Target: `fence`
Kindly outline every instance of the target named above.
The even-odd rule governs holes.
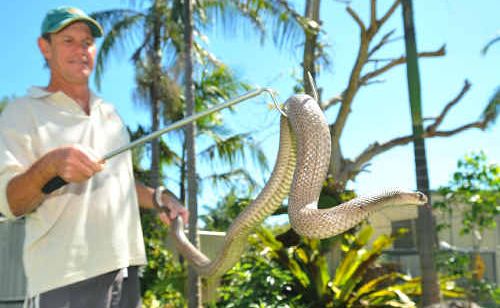
[[[22,248],[24,237],[24,219],[11,222],[4,221],[0,216],[0,308],[18,308],[22,307],[25,295],[26,282],[22,265]]]
[[[416,250],[409,249],[407,250],[390,250],[383,252],[387,260],[391,262],[396,263],[401,268],[404,273],[409,274],[413,277],[420,276],[421,274],[419,263],[419,256]],[[480,250],[480,254],[481,258],[484,263],[484,279],[489,282],[493,283],[498,284],[498,280],[496,268],[497,268],[496,261],[496,253],[493,251]],[[468,254],[472,261],[472,252],[461,252],[467,256]]]

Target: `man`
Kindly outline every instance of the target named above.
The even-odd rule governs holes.
[[[102,36],[102,27],[78,8],[61,7],[48,12],[43,21],[38,46],[50,70],[50,80],[47,87],[32,87],[27,95],[6,106],[0,119],[0,213],[11,219],[23,216],[27,219],[23,258],[28,285],[27,304],[41,307],[140,307],[140,300],[137,267],[146,262],[138,205],[145,208],[159,207],[153,200],[154,190],[134,181],[130,152],[121,154],[106,162],[99,161],[104,154],[129,142],[127,131],[112,105],[105,102],[90,91],[88,82],[93,68],[96,51],[94,38]],[[163,203],[170,211],[170,215],[160,214],[160,218],[167,224],[179,214],[187,222],[188,212],[172,198],[164,194]],[[42,193],[43,186],[57,175],[69,184],[49,194]]]

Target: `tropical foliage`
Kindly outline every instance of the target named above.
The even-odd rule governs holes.
[[[241,262],[224,277],[223,285],[220,289],[220,300],[215,306],[225,307],[229,305],[233,307],[304,307],[372,307],[376,306],[395,307],[414,307],[421,294],[421,278],[412,278],[393,270],[373,273],[379,267],[383,251],[391,245],[395,237],[383,235],[375,239],[371,247],[367,246],[374,229],[366,224],[357,234],[344,234],[342,247],[343,257],[332,275],[325,255],[321,253],[320,241],[305,239],[299,246],[292,248],[285,248],[273,235],[270,230],[263,228],[258,231],[256,236],[251,239],[252,249],[244,257]],[[455,275],[440,279],[440,285],[443,295],[454,298],[463,296],[463,291],[454,284]]]
[[[206,207],[207,212],[208,213],[200,216],[206,230],[222,231],[224,232],[228,230],[231,223],[243,210],[251,201],[249,198],[245,198],[241,197],[241,194],[237,192],[236,188],[233,187],[225,197],[214,207]]]
[[[137,134],[157,129],[162,121],[167,124],[183,116],[184,102],[178,86],[183,82],[182,63],[183,42],[182,1],[151,0],[147,1],[131,1],[132,8],[102,12],[94,15],[104,25],[107,32],[97,62],[96,78],[100,77],[111,52],[131,42],[134,50],[130,57],[136,68],[136,98],[151,107],[152,119],[151,130],[138,127]],[[304,14],[298,13],[290,1],[272,1],[252,0],[248,1],[196,1],[194,13],[196,72],[195,76],[196,110],[202,110],[238,92],[245,87],[240,84],[233,88],[237,83],[234,78],[226,79],[231,73],[205,48],[204,31],[213,25],[214,20],[221,22],[229,29],[240,29],[243,24],[263,35],[272,26],[274,39],[282,46],[284,42],[293,42],[293,47],[302,46],[304,55],[301,63],[304,77],[308,71],[314,76],[327,66],[329,62],[323,39],[325,35],[320,16],[320,0],[306,0]],[[398,136],[384,143],[373,142],[352,159],[343,156],[341,139],[358,92],[365,86],[375,83],[388,71],[404,63],[406,57],[378,57],[386,45],[394,40],[395,30],[387,31],[383,29],[400,4],[399,0],[391,1],[382,8],[373,0],[370,6],[369,20],[363,20],[350,6],[345,9],[359,27],[360,40],[355,61],[345,87],[338,95],[324,99],[320,98],[319,104],[326,111],[334,110],[330,128],[332,132],[332,159],[325,191],[332,199],[337,199],[345,190],[347,183],[363,171],[373,158],[395,147],[412,141],[412,135]],[[262,162],[263,156],[251,138],[244,134],[235,137],[229,132],[221,128],[221,117],[215,114],[198,122],[200,135],[213,141],[200,152],[212,163],[215,157],[229,167],[222,172],[204,177],[228,184],[231,193],[235,194],[230,185],[247,186],[249,191],[254,187],[251,176],[245,170],[234,165],[238,158],[254,150],[256,159]],[[161,173],[167,165],[181,171],[170,173],[176,175],[172,182],[179,187],[179,197],[184,200],[186,193],[186,156],[184,138],[181,133],[177,143],[181,147],[174,150],[173,143],[163,140],[153,143],[151,154],[152,178],[156,178],[155,173]],[[443,135],[450,136],[471,128],[485,128],[497,118],[499,105],[488,105],[481,119],[453,128],[451,132],[441,129],[441,125],[451,109],[457,104],[471,85],[466,81],[464,87],[453,103],[447,104],[428,126],[424,128],[423,138],[430,138]],[[444,47],[434,51],[420,52],[417,57],[436,57],[444,55]],[[313,259],[320,263],[324,252],[321,247],[329,245],[317,244],[311,253],[318,253],[315,249],[319,249],[319,255]],[[291,38],[304,39],[302,44]],[[322,282],[321,275],[310,278],[317,279]],[[310,92],[305,85],[298,87]],[[144,176],[151,174],[140,170]],[[324,288],[320,283],[320,294]],[[144,158],[136,161],[144,163]],[[244,193],[245,198],[251,193]]]
[[[152,308],[157,307],[181,307],[185,305],[185,291],[186,272],[184,266],[176,260],[172,254],[165,246],[165,240],[168,235],[168,229],[162,226],[157,216],[151,213],[144,213],[141,215],[144,232],[147,236],[145,238],[145,244],[148,263],[143,269],[141,283],[141,292],[144,306]]]
[[[478,302],[487,302],[495,301],[500,304],[498,298],[499,288],[484,279],[484,262],[479,252],[479,247],[484,236],[485,230],[496,228],[496,219],[500,211],[500,165],[489,162],[484,152],[468,154],[457,163],[457,170],[453,175],[449,185],[441,187],[438,191],[441,198],[432,205],[447,217],[451,217],[453,213],[461,213],[460,229],[459,231],[462,236],[468,235],[473,237],[473,248],[472,255],[464,252],[451,250],[441,253],[439,265],[442,272],[457,274],[464,278],[461,282],[467,289],[468,299]],[[444,222],[438,226],[442,230],[452,227],[450,222]]]
[[[461,208],[463,216],[461,222],[460,234],[464,235],[478,232],[482,235],[485,230],[496,227],[496,218],[500,211],[500,165],[489,162],[484,152],[468,154],[457,163],[457,171],[453,174],[452,179],[448,185],[440,188],[439,193],[443,199],[434,203],[434,207],[449,214],[456,209]],[[450,226],[446,225],[442,227]]]
[[[161,307],[182,307],[186,304],[185,289],[186,273],[184,264],[179,262],[165,246],[165,241],[168,235],[168,228],[159,219],[155,212],[143,210],[141,214],[141,223],[143,228],[146,253],[148,264],[142,269],[141,276],[141,293],[144,307],[152,308]],[[150,178],[150,172],[140,167],[141,161],[144,157],[145,147],[137,147],[132,150],[132,156],[135,179],[143,182]],[[136,139],[142,136],[146,132],[142,127],[138,127],[135,131],[131,132],[131,138]],[[166,152],[161,156],[167,161],[176,161],[174,153]],[[165,150],[169,149],[161,142],[161,149]]]
[[[2,112],[5,107],[7,103],[13,99],[13,98],[14,97],[10,98],[6,96],[4,96],[4,97],[0,99],[0,113]]]
[[[296,294],[291,294],[293,281],[294,279],[292,273],[283,267],[275,260],[267,257],[265,252],[269,250],[262,241],[260,234],[249,237],[249,250],[242,256],[241,261],[236,264],[223,278],[221,282],[221,286],[218,290],[219,300],[215,303],[210,304],[211,307],[301,307],[301,302]],[[269,232],[262,228],[261,232]]]

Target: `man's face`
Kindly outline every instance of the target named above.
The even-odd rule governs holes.
[[[66,27],[62,30],[50,35],[50,42],[41,38],[39,44],[40,48],[48,63],[53,78],[61,78],[66,82],[74,84],[87,84],[93,68],[96,51],[94,40],[90,29],[86,23],[82,22],[75,22]]]

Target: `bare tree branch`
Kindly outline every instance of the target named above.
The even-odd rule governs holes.
[[[348,160],[343,157],[340,143],[340,139],[352,107],[353,100],[361,86],[378,82],[375,77],[379,76],[394,67],[405,62],[405,56],[390,60],[383,66],[370,72],[363,76],[362,73],[364,67],[368,62],[370,57],[384,46],[391,38],[394,34],[395,30],[390,31],[383,36],[381,40],[370,49],[373,39],[377,34],[381,27],[389,18],[393,14],[400,3],[400,0],[395,0],[391,6],[377,22],[372,22],[376,17],[376,1],[372,0],[370,16],[371,17],[370,26],[368,29],[357,13],[350,7],[346,8],[347,12],[354,20],[360,28],[360,41],[358,49],[358,53],[350,75],[347,87],[340,95],[334,96],[320,105],[325,110],[338,103],[341,103],[340,107],[335,120],[330,126],[332,146],[332,151],[329,174],[339,183],[344,183],[353,178],[356,174],[360,172],[366,164],[372,157],[397,145],[409,143],[413,137],[409,136],[398,138],[381,145],[375,144],[364,152],[354,161]],[[444,45],[441,49],[433,52],[423,52],[418,55],[421,57],[431,57],[445,55]]]
[[[389,42],[394,40],[395,29],[385,33],[380,40],[373,40],[382,27],[394,13],[400,4],[402,0],[393,0],[391,6],[380,19],[376,20],[377,16],[376,8],[377,0],[370,0],[370,11],[369,15],[370,21],[365,24],[358,14],[350,6],[346,7],[346,11],[354,20],[360,29],[360,41],[355,62],[351,70],[347,86],[342,92],[319,104],[323,110],[340,103],[340,107],[334,121],[330,126],[332,149],[330,165],[328,175],[331,180],[325,189],[335,192],[345,189],[345,184],[366,168],[374,157],[395,147],[411,143],[415,139],[412,134],[397,137],[383,143],[375,142],[362,151],[354,160],[346,159],[342,153],[340,140],[352,108],[352,104],[357,93],[361,87],[368,84],[380,82],[380,76],[398,65],[405,63],[406,59],[404,55],[398,58],[385,59],[381,58],[377,59],[371,58]],[[500,95],[498,91],[479,119],[448,130],[440,129],[449,112],[462,100],[471,85],[466,80],[461,90],[451,101],[446,104],[437,117],[432,118],[421,137],[424,138],[447,137],[455,135],[467,130],[477,128],[484,130],[488,124],[493,122],[500,113]],[[445,45],[436,50],[418,53],[418,57],[437,57],[445,55]],[[364,68],[366,64],[374,61],[379,62],[382,67],[376,67],[364,74]]]
[[[339,140],[345,127],[349,113],[350,113],[353,100],[361,85],[360,82],[360,77],[362,70],[368,59],[368,52],[371,41],[375,36],[383,23],[394,13],[395,9],[399,3],[399,0],[396,0],[389,10],[385,14],[383,18],[378,22],[371,24],[369,29],[367,30],[365,25],[357,13],[353,11],[351,7],[347,7],[346,9],[348,13],[356,22],[360,28],[361,33],[360,38],[360,43],[357,57],[350,76],[347,88],[343,91],[342,98],[342,103],[334,123],[330,126],[332,138],[332,157],[331,166],[335,167],[337,162],[332,160],[339,159],[335,156],[340,155],[340,159],[343,159]],[[376,5],[372,5],[376,2],[373,0],[371,8],[371,16],[376,16]]]
[[[382,67],[366,74],[360,78],[360,84],[365,84],[368,80],[380,75],[392,68],[398,65],[403,64],[405,63],[406,59],[406,57],[402,56],[400,58],[394,59],[389,63]],[[442,46],[439,50],[431,52],[424,52],[418,53],[418,57],[434,57],[443,56],[445,53],[445,46]]]
[[[452,130],[442,131],[437,131],[431,134],[426,138],[431,137],[448,137],[454,135],[471,128],[478,128],[482,130],[486,127],[487,123],[486,121],[480,120],[481,121],[472,122],[456,128]]]
[[[361,19],[358,14],[354,11],[352,9],[349,5],[346,9],[349,14],[356,22],[361,29],[362,33],[366,33],[366,27]]]
[[[368,59],[367,62],[372,63],[374,63],[376,65],[380,62],[389,62],[394,60],[394,58],[370,58],[372,59]]]
[[[369,51],[368,56],[369,57],[370,57],[378,50],[386,44],[389,40],[390,36],[391,36],[395,33],[395,29],[392,30],[384,35],[378,44],[377,44]]]
[[[332,106],[342,102],[343,98],[343,93],[341,94],[339,94],[333,97],[332,97],[324,102],[320,103],[320,106],[322,110],[325,110],[331,107]]]
[[[379,26],[383,25],[394,12],[399,4],[400,4],[400,0],[396,0],[392,5],[391,7],[386,13],[378,22]]]
[[[435,120],[433,124],[429,125],[426,130],[429,134],[435,132],[437,127],[441,124],[445,117],[452,108],[462,99],[466,92],[470,89],[471,85],[468,80],[465,80],[464,84],[461,91],[460,92],[454,99],[447,104],[440,114]]]
[[[385,152],[397,146],[405,145],[413,141],[413,135],[407,135],[409,136],[398,137],[382,144],[376,143],[372,144],[366,149],[353,161],[343,170],[341,178],[345,178],[346,181],[352,178],[362,170],[367,162],[371,160],[376,156]],[[485,121],[475,121],[456,128],[452,130],[442,131],[436,131],[432,133],[425,133],[421,136],[426,139],[437,137],[447,137],[452,136],[469,129],[474,128],[484,129],[486,125]]]
[[[376,2],[378,1],[374,0],[371,0],[371,4],[370,13],[371,11],[370,18],[370,28],[375,28],[379,25],[377,25]]]
[[[368,86],[370,85],[383,83],[386,81],[382,79],[377,79],[375,80],[371,80],[365,83],[364,86]]]
[[[500,42],[500,31],[497,35],[497,36],[487,43],[487,44],[481,51],[482,55],[486,55],[486,52],[487,54],[489,48],[494,44]]]
[[[351,176],[355,175],[362,170],[365,164],[376,156],[393,148],[397,146],[409,144],[413,139],[413,135],[408,136],[399,137],[391,140],[382,144],[376,142],[370,145],[357,157],[351,163],[347,171],[346,176]]]
[[[413,141],[413,135],[405,135],[407,136],[398,137],[381,144],[376,142],[367,147],[360,155],[356,157],[354,161],[350,161],[344,160],[345,164],[338,176],[343,182],[353,178],[365,168],[366,164],[376,156],[397,146],[405,145]],[[462,125],[450,130],[437,130],[448,112],[454,106],[462,99],[464,95],[470,88],[470,82],[466,81],[460,93],[450,102],[446,105],[440,113],[440,115],[432,125],[428,126],[421,138],[428,139],[438,137],[449,137],[460,133],[468,129],[477,128],[483,130],[486,128],[491,119],[484,118],[479,120]]]

